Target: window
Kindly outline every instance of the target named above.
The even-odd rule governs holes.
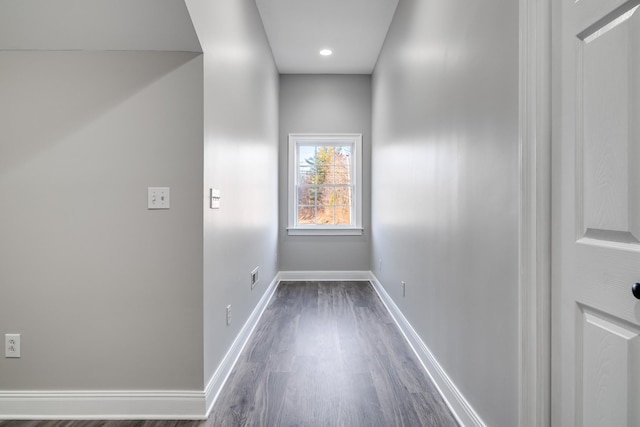
[[[361,214],[361,163],[362,139],[361,134],[289,134],[289,210],[288,233],[292,235],[362,235]]]

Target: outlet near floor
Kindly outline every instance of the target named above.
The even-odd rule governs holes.
[[[20,334],[5,334],[5,358],[21,358],[21,338]]]
[[[251,285],[251,289],[252,289],[258,284],[259,280],[259,267],[256,267],[251,273],[250,281]]]
[[[231,323],[232,318],[231,315],[231,305],[228,305],[226,308],[226,323],[228,327]]]

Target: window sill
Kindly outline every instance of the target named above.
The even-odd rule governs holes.
[[[311,236],[315,235],[320,236],[361,236],[363,233],[363,228],[287,228],[288,235],[293,236]]]

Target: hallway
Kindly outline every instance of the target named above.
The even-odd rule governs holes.
[[[302,426],[391,427],[395,426],[454,427],[458,425],[452,414],[370,283],[364,281],[304,282],[289,281],[280,283],[216,401],[207,421],[107,421],[101,420],[53,421],[0,421],[0,427],[207,427]]]
[[[431,426],[457,426],[453,416],[370,284],[357,282],[281,282],[217,400],[208,422],[214,426],[348,426],[352,427]]]
[[[497,0],[471,5],[464,1],[400,1],[369,67],[350,75],[314,68],[311,73],[279,67],[256,1],[157,0],[76,2],[32,0],[1,5],[0,106],[6,126],[0,126],[0,206],[0,337],[20,336],[21,352],[0,359],[0,419],[204,419],[230,372],[244,342],[277,283],[289,280],[370,280],[416,351],[462,426],[514,426],[529,415],[522,357],[527,322],[520,310],[527,289],[521,275],[520,108],[521,10],[517,1]],[[304,425],[310,404],[299,391],[311,377],[320,380],[313,392],[332,391],[318,416],[352,420],[370,416],[389,425],[430,423],[416,416],[437,405],[415,391],[417,362],[395,361],[385,352],[397,350],[398,332],[386,341],[364,339],[389,328],[390,320],[372,324],[359,306],[323,338],[335,351],[329,354],[277,340],[286,358],[265,370],[265,386],[284,390],[279,394],[245,396],[247,407]],[[296,206],[287,143],[290,134],[356,134],[362,137],[362,166],[352,186],[353,213],[362,220],[346,233],[339,227],[317,227],[321,235],[289,234],[289,206]],[[304,54],[323,64],[355,60],[342,45],[327,39],[335,54],[321,58],[315,46]],[[349,33],[364,36],[352,23],[371,12],[369,2],[356,1],[353,15],[343,15]],[[297,326],[303,338],[314,332],[312,318],[329,324],[322,310],[285,326]],[[155,188],[170,190],[170,207],[149,207],[149,192]],[[334,380],[329,362],[339,362],[353,381]],[[298,20],[280,18],[299,34],[308,33]],[[325,19],[335,23],[324,2],[294,2],[322,6]],[[366,337],[344,335],[355,331],[366,323]],[[349,401],[349,396],[365,397],[365,408]],[[399,365],[408,374],[388,378]],[[349,347],[368,351],[350,353]]]

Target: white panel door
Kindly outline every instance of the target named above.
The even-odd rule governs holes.
[[[554,320],[554,341],[559,363],[553,370],[559,381],[554,393],[554,402],[560,409],[554,413],[554,424],[560,426],[640,426],[640,301],[632,292],[633,284],[640,281],[640,19],[639,0],[561,0],[561,27],[558,87],[561,92],[560,109],[554,117],[560,124],[559,179],[560,188],[559,207],[554,217],[560,224],[554,261],[560,280],[559,319]]]

